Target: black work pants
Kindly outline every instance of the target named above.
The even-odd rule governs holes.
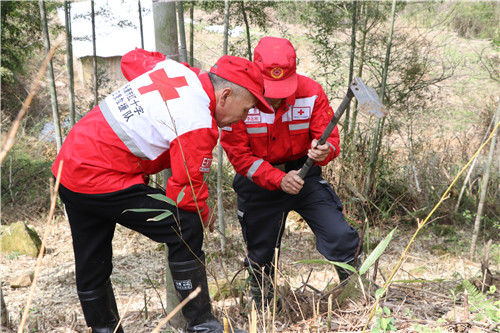
[[[123,190],[104,194],[85,194],[73,192],[60,184],[59,193],[60,197],[64,204],[68,215],[72,235],[75,258],[77,290],[82,291],[94,290],[103,285],[111,275],[112,269],[112,241],[115,228],[117,223],[142,234],[157,242],[166,243],[169,249],[169,261],[180,262],[193,260],[204,255],[202,250],[203,236],[203,226],[198,214],[185,212],[163,201],[152,198],[147,194],[165,193],[158,189],[142,184],[138,184]],[[148,212],[123,212],[127,210],[136,208],[159,209],[168,209],[174,214],[160,221],[146,221],[162,213],[158,211]]]
[[[283,234],[288,213],[293,210],[300,214],[312,230],[316,238],[316,249],[327,259],[332,261],[347,262],[353,260],[359,241],[358,232],[345,221],[342,211],[342,204],[333,189],[321,176],[321,168],[317,166],[311,169],[305,179],[304,186],[298,194],[294,195],[288,194],[280,190],[270,191],[260,187],[237,173],[233,182],[233,186],[238,196],[238,216],[242,229],[243,236],[247,246],[248,258],[253,266],[264,266],[268,270],[273,261],[275,247],[280,248],[281,240]]]

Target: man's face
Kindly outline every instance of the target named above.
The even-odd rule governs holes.
[[[271,98],[265,97],[266,101],[276,109],[277,109],[283,100],[285,98]]]
[[[257,102],[257,98],[246,89],[242,89],[236,92],[229,88],[226,88],[220,92],[217,97],[216,108],[214,116],[218,127],[222,128],[238,122],[240,120],[245,120],[250,109],[254,108]]]

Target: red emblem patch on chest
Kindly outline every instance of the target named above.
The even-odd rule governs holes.
[[[259,110],[255,108],[253,108],[249,110],[247,117],[244,122],[248,124],[254,124],[261,123],[261,114]]]
[[[200,172],[207,173],[210,171],[210,167],[213,160],[213,158],[204,158],[200,167]]]
[[[292,107],[292,119],[295,120],[302,120],[309,119],[311,114],[311,108],[309,107]]]

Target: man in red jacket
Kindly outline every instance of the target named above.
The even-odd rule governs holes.
[[[221,143],[237,173],[233,182],[233,187],[237,194],[238,204],[238,215],[248,252],[247,263],[251,269],[251,289],[254,300],[260,307],[263,291],[265,300],[273,297],[270,282],[260,287],[261,281],[272,281],[274,249],[279,248],[288,213],[293,209],[302,216],[316,235],[316,249],[329,260],[352,264],[359,241],[358,232],[344,220],[341,202],[331,186],[321,177],[321,166],[326,165],[340,154],[338,129],[335,127],[326,144],[318,146],[317,142],[333,115],[333,111],[321,86],[310,78],[296,73],[296,55],[293,46],[286,38],[263,37],[254,50],[254,63],[258,65],[264,78],[266,100],[274,107],[274,113],[268,114],[257,108],[250,110],[246,119],[223,129]],[[298,175],[298,170],[302,167],[308,156],[316,162],[303,180]],[[347,279],[348,273],[344,270],[338,270],[340,280]],[[262,280],[262,271],[266,274]]]
[[[263,97],[263,78],[257,66],[245,59],[229,56],[221,57],[208,73],[198,75],[188,68],[160,54],[137,49],[124,56],[122,71],[131,81],[114,92],[87,114],[71,129],[52,167],[55,176],[62,161],[59,195],[65,206],[71,228],[75,258],[77,290],[87,325],[95,332],[113,332],[119,320],[117,308],[110,280],[112,269],[112,237],[117,223],[143,234],[155,241],[166,243],[169,249],[169,264],[176,289],[184,299],[198,286],[202,287],[201,293],[182,309],[188,323],[187,332],[223,332],[223,326],[212,314],[202,247],[204,226],[212,231],[215,217],[206,203],[208,192],[204,177],[210,170],[213,149],[218,140],[218,129],[246,118],[248,110],[256,106],[265,110],[270,108]],[[170,167],[173,175],[168,179],[166,192],[147,185],[148,175],[156,173]],[[166,194],[176,205],[150,197],[154,194]],[[159,220],[147,221],[167,210],[174,214]],[[127,209],[145,209],[144,213]]]

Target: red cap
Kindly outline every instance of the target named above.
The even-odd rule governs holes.
[[[293,46],[290,41],[284,38],[270,37],[264,37],[259,42],[254,51],[254,62],[259,67],[264,78],[265,92],[265,97],[272,98],[285,98],[290,96],[296,91],[297,87],[296,60],[296,54]]]
[[[234,56],[226,56],[221,57],[213,67],[211,67],[210,72],[227,80],[245,88],[257,98],[258,100],[256,105],[259,110],[266,113],[275,113],[263,96],[264,92],[264,84],[262,75],[258,67],[253,63],[246,59]]]

